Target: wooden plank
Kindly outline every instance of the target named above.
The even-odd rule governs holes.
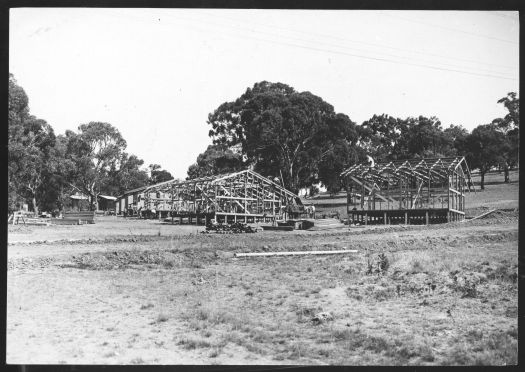
[[[238,213],[230,212],[232,213],[224,212],[216,212],[215,215],[228,216],[236,216],[234,215],[241,216],[258,217],[262,217],[265,215],[263,214],[242,213]],[[267,214],[266,217],[270,218],[273,216]]]
[[[357,253],[359,250],[335,250],[331,251],[308,251],[286,252],[264,252],[258,253],[260,252],[250,253],[234,253],[234,257],[252,257],[263,256],[261,257],[270,256],[282,256],[305,255],[321,255],[336,254],[340,254]]]
[[[216,199],[230,199],[245,200],[256,201],[259,199],[253,198],[238,197],[230,196],[217,196]]]
[[[352,176],[349,177],[353,180],[353,181],[357,183],[370,192],[371,192],[375,189],[370,187],[366,185],[365,184],[354,177]],[[386,202],[388,202],[388,199],[381,195],[376,193],[375,195]]]
[[[268,230],[285,231],[292,231],[294,230],[294,226],[260,226],[264,229],[262,230]]]
[[[421,182],[419,187],[417,191],[417,193],[413,198],[412,202],[412,206],[411,209],[415,209],[417,200],[420,196],[420,194],[423,184],[423,182]]]
[[[463,220],[461,221],[463,222],[470,221],[478,219],[486,216],[498,210],[496,209],[493,210],[489,211],[475,217],[471,219],[465,220],[467,219]]]
[[[461,195],[461,192],[451,188],[449,188],[449,191],[459,195]]]

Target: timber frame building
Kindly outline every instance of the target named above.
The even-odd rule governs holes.
[[[184,181],[172,180],[127,192],[120,197],[116,205],[121,205],[117,213],[129,215],[137,215],[141,217],[171,217],[172,222],[182,223],[183,219],[187,219],[188,223],[199,223],[213,220],[217,222],[266,222],[278,219],[286,219],[291,206],[303,205],[298,196],[267,178],[251,170],[244,170],[238,172],[197,178]]]
[[[389,224],[393,223],[418,224],[439,223],[462,220],[465,216],[465,190],[472,191],[473,185],[469,169],[464,157],[443,157],[393,161],[376,163],[372,168],[368,163],[354,165],[341,173],[347,192],[347,212],[351,224]]]

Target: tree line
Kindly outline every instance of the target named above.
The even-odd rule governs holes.
[[[192,178],[241,170],[249,167],[265,176],[280,179],[286,188],[294,192],[321,182],[332,194],[342,189],[340,173],[353,164],[366,161],[368,155],[376,161],[396,160],[446,156],[465,156],[471,169],[479,169],[482,189],[487,171],[496,166],[504,170],[505,182],[509,181],[509,170],[518,165],[519,137],[519,98],[513,92],[497,101],[508,110],[506,116],[478,126],[469,132],[460,125],[443,126],[437,117],[409,117],[405,119],[396,118],[386,114],[376,115],[359,125],[352,121],[346,114],[336,113],[332,105],[310,92],[299,92],[285,84],[262,81],[256,84],[234,101],[224,103],[208,115],[209,135],[212,142],[188,169],[188,178]],[[118,129],[108,123],[94,121],[79,125],[77,131],[66,130],[64,134],[56,135],[51,125],[44,120],[30,114],[28,97],[11,73],[9,78],[8,131],[8,207],[10,212],[18,209],[24,204],[29,204],[34,212],[63,210],[69,206],[69,196],[77,192],[89,196],[92,209],[98,209],[98,195],[119,195],[128,190],[173,179],[172,175],[157,164],[150,164],[147,170],[142,169],[144,161],[126,151],[127,144]]]
[[[10,213],[21,208],[23,204],[28,204],[35,213],[42,211],[62,211],[70,205],[70,195],[77,193],[89,196],[91,210],[98,210],[98,195],[118,195],[127,190],[172,179],[172,175],[157,164],[151,164],[147,171],[142,169],[144,161],[126,151],[127,144],[118,129],[108,123],[100,122],[90,122],[79,126],[77,132],[68,130],[63,134],[56,135],[51,125],[44,120],[31,115],[29,108],[29,99],[23,88],[18,85],[14,77],[11,73],[9,77],[8,102],[8,208]]]
[[[507,108],[508,114],[502,118],[497,118],[486,124],[479,125],[470,132],[460,125],[451,124],[445,128],[437,117],[418,116],[401,119],[386,114],[376,115],[359,125],[354,122],[345,114],[335,112],[333,106],[309,92],[299,92],[286,84],[263,81],[256,84],[234,101],[223,103],[208,116],[209,133],[212,143],[188,169],[188,178],[235,171],[249,167],[264,175],[281,180],[285,187],[294,192],[321,182],[331,194],[338,192],[343,186],[339,176],[342,171],[356,162],[365,162],[370,155],[375,161],[401,160],[432,157],[465,156],[471,170],[479,169],[482,189],[486,172],[495,166],[504,170],[504,181],[509,183],[509,170],[517,166],[519,159],[519,99],[514,91],[496,102]]]

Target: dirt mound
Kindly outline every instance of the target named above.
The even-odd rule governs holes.
[[[151,251],[113,251],[115,252],[101,253],[87,253],[76,256],[72,256],[71,260],[72,264],[63,265],[65,266],[94,270],[115,269],[129,267],[133,265],[142,265],[147,264],[169,266],[173,266],[176,255],[169,252]]]
[[[519,208],[513,209],[499,209],[487,215],[472,221],[465,220],[472,224],[481,225],[493,224],[510,223],[515,223],[519,221]],[[490,211],[490,208],[484,207],[471,210],[466,213],[472,217],[476,217]]]
[[[165,250],[119,250],[119,251],[95,253],[86,253],[76,256],[72,256],[69,262],[59,265],[62,267],[70,267],[93,270],[105,270],[131,268],[158,266],[168,268],[183,267],[202,267],[202,264],[217,259],[217,255],[213,251],[195,252],[191,251]]]

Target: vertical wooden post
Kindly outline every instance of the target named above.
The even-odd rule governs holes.
[[[403,209],[402,206],[403,193],[404,183],[404,178],[401,177],[399,181],[399,209]]]
[[[425,217],[426,225],[430,224],[429,223],[429,214],[428,209],[425,213]]]
[[[408,223],[408,214],[405,210],[404,216],[405,220],[405,225],[409,224]]]
[[[363,183],[362,182],[361,193],[361,208],[363,211],[364,207],[364,199],[365,195],[364,180],[362,181]]]
[[[449,175],[447,183],[447,210],[450,211],[450,198],[451,194],[450,196],[451,177]],[[449,219],[450,221],[450,218]]]
[[[383,213],[384,221],[384,225],[387,225],[387,212],[385,212]]]
[[[245,173],[245,191],[244,195],[245,199],[244,201],[245,219],[245,223],[247,223],[247,218],[246,214],[248,213],[247,206],[247,185],[248,173]]]
[[[174,218],[173,214],[174,210],[174,186],[172,183],[171,190],[171,204],[170,209],[171,219],[171,223],[173,226]]]
[[[384,191],[386,191],[386,195],[385,196],[387,200],[386,210],[390,209],[390,203],[389,190],[389,186],[390,182],[387,178],[387,189]]]
[[[368,215],[369,214],[365,213],[364,218],[364,223],[366,227],[368,223]]]
[[[217,223],[217,214],[219,207],[220,200],[218,197],[218,185],[215,185],[215,198],[214,215],[214,223]]]
[[[431,178],[431,173],[429,169],[428,176],[427,191],[427,208],[430,208],[430,196]]]

